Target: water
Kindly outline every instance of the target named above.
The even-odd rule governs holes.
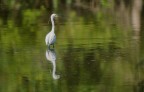
[[[127,21],[119,19],[116,15],[103,13],[91,14],[87,14],[87,12],[82,12],[80,13],[73,10],[69,10],[69,11],[60,15],[66,15],[57,20],[56,21],[56,31],[57,40],[54,49],[49,50],[45,44],[45,38],[46,34],[50,31],[52,25],[42,20],[37,20],[37,18],[29,19],[26,16],[25,18],[20,26],[16,25],[11,18],[6,25],[1,25],[0,34],[1,35],[0,40],[0,83],[0,91],[3,92],[143,92],[143,61],[140,60],[142,56],[142,50],[140,54],[139,48],[143,49],[140,43],[140,37],[134,34],[132,26],[122,24]],[[28,17],[31,11],[27,11],[23,13]],[[36,11],[34,10],[32,13]]]

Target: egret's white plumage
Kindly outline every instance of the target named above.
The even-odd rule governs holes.
[[[55,28],[54,30],[55,27],[54,24],[54,18],[58,16],[56,14],[52,14],[51,17],[52,28],[50,32],[47,34],[45,40],[47,46],[48,44],[48,48],[50,45],[53,45],[53,47],[56,40],[56,36],[54,32]]]

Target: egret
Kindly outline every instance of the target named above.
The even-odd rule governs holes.
[[[56,36],[54,32],[55,29],[54,20],[55,17],[58,17],[57,14],[52,14],[50,18],[51,18],[52,27],[51,31],[47,34],[45,40],[47,46],[48,44],[49,49],[51,44],[52,45],[53,45],[54,48],[54,44],[56,40]]]

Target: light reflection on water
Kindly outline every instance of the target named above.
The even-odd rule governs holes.
[[[21,88],[18,90],[24,90],[29,91],[35,88],[35,90],[40,90],[44,91],[44,89],[48,90],[52,89],[53,91],[57,90],[58,91],[62,91],[66,90],[70,92],[88,91],[94,91],[94,90],[111,92],[112,89],[118,91],[116,90],[121,90],[121,91],[125,90],[132,89],[135,84],[135,77],[136,77],[135,73],[137,72],[134,67],[136,62],[131,59],[135,59],[135,57],[133,57],[136,53],[131,54],[130,50],[134,50],[136,48],[131,48],[131,46],[129,45],[135,45],[133,44],[126,44],[123,40],[127,41],[126,42],[130,41],[127,39],[122,39],[122,42],[118,42],[113,39],[114,40],[108,40],[105,38],[94,38],[89,37],[85,38],[83,35],[79,38],[68,38],[66,37],[62,39],[59,39],[60,36],[57,36],[57,42],[54,50],[47,50],[46,51],[46,58],[52,62],[48,65],[44,65],[49,63],[42,62],[42,64],[38,61],[42,60],[43,61],[45,57],[41,55],[45,52],[43,49],[46,47],[45,44],[41,45],[42,42],[38,41],[36,46],[33,47],[29,41],[28,40],[29,44],[27,43],[22,43],[24,46],[22,50],[19,49],[22,47],[17,47],[18,53],[14,53],[10,49],[10,47],[7,47],[8,49],[3,58],[2,61],[5,60],[5,56],[8,59],[7,64],[3,63],[3,66],[7,66],[8,67],[6,68],[12,70],[12,74],[9,70],[6,71],[9,73],[3,74],[3,77],[7,76],[8,77],[8,81],[4,80],[5,88],[8,84],[8,88],[10,88],[10,86],[13,82],[14,81],[16,83],[14,88],[17,88],[16,84],[17,86],[20,83]],[[21,78],[23,79],[16,80],[15,77],[23,77]],[[17,68],[18,70],[21,66],[19,73],[17,73]],[[52,78],[53,76],[53,79],[58,79],[56,83],[56,80],[51,80]],[[14,78],[10,81],[12,75]],[[52,70],[48,73],[48,69]],[[25,47],[26,45],[25,44],[29,45],[27,46],[29,47]],[[51,67],[51,69],[50,69],[46,67]],[[16,57],[19,56],[20,54],[20,58]],[[117,38],[119,40],[121,38]],[[69,39],[68,43],[67,39]],[[14,69],[12,68],[16,68],[16,70]],[[57,73],[59,74],[61,75],[57,75]],[[4,70],[1,71],[5,72]],[[43,40],[42,37],[41,40]],[[53,51],[56,50],[56,54],[55,51]],[[42,67],[45,66],[44,68]],[[57,57],[56,56],[57,53]]]
[[[52,75],[53,79],[59,79],[60,77],[60,75],[56,75],[56,54],[54,50],[53,49],[49,49],[47,50],[46,51],[46,56],[47,60],[49,60],[52,64],[53,69],[52,70]]]

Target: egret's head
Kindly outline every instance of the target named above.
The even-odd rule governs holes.
[[[56,14],[52,14],[51,17],[52,18],[58,17],[58,15]]]

